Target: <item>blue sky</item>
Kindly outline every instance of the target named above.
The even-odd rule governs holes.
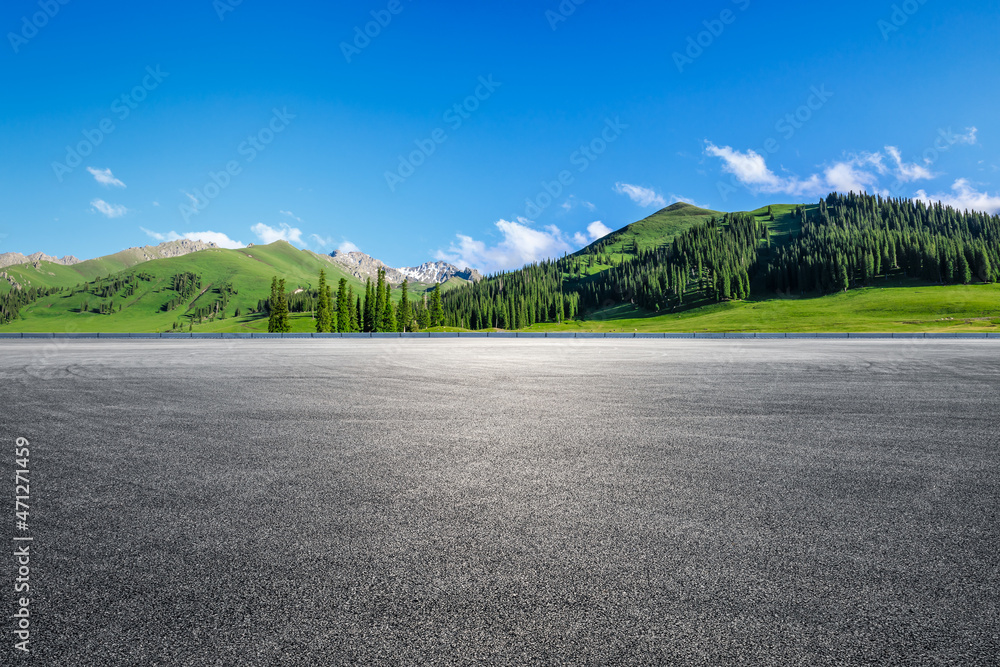
[[[3,32],[0,112],[0,250],[92,257],[181,235],[244,245],[282,238],[320,252],[356,247],[398,267],[440,258],[490,271],[569,251],[679,199],[720,210],[745,210],[776,202],[812,202],[831,190],[861,189],[1000,212],[1000,3],[968,0],[807,4],[738,0],[680,3],[587,0],[457,3],[414,0],[280,3],[261,0],[186,0],[148,3],[69,0],[7,0],[0,11]]]

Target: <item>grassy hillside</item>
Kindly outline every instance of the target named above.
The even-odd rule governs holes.
[[[266,331],[266,317],[252,313],[269,294],[272,275],[286,279],[289,293],[314,289],[322,268],[333,287],[343,276],[359,296],[365,285],[328,257],[280,242],[235,250],[209,249],[173,258],[142,261],[144,249],[133,249],[69,267],[45,262],[6,268],[8,275],[25,286],[62,288],[60,292],[40,299],[22,309],[19,319],[0,327],[1,332],[151,332],[193,327],[193,331]],[[578,311],[582,316],[559,323],[535,324],[533,331],[791,331],[1000,331],[1000,283],[942,285],[896,268],[847,291],[821,296],[819,291],[767,291],[757,277],[750,298],[716,300],[689,288],[685,300],[656,305],[658,312],[640,309],[627,296]],[[696,225],[726,214],[677,203],[593,243],[567,259],[528,269],[532,285],[548,280],[553,290],[543,308],[547,312],[573,290],[585,291],[638,262],[656,262],[664,247]],[[757,233],[770,238],[770,244],[761,243],[761,259],[765,263],[801,244],[801,215],[792,215],[799,206],[777,204],[749,212]],[[310,314],[291,313],[292,331],[313,331],[315,324]],[[441,287],[449,299],[462,296],[469,282],[454,277]],[[183,274],[197,275],[201,285],[184,290],[176,286],[174,277]],[[447,322],[452,329],[470,324],[472,317]],[[416,301],[427,286],[413,285],[410,296]],[[203,316],[208,308],[223,310],[220,317]],[[12,287],[0,280],[0,295]],[[811,216],[819,205],[802,206]],[[508,326],[491,318],[489,326]]]
[[[614,254],[621,254],[624,250],[636,245],[640,248],[655,247],[671,241],[673,237],[714,216],[721,217],[724,213],[700,208],[680,202],[663,209],[644,219],[618,230],[582,249],[573,255],[577,256],[591,254],[597,251]]]
[[[570,280],[569,289],[576,288],[575,279],[598,274],[618,263],[633,258],[633,249],[645,250],[671,244],[674,238],[698,224],[706,222],[714,218],[721,219],[726,213],[700,208],[680,201],[644,219],[626,226],[594,242],[571,256],[580,259],[579,272],[564,275],[565,279]],[[776,246],[786,243],[801,229],[801,222],[791,214],[800,205],[784,204],[763,207],[750,213],[768,224],[771,231],[772,244]],[[768,221],[768,209],[775,217],[774,221]],[[807,210],[814,210],[817,205],[806,205]]]
[[[174,258],[152,260],[116,274],[117,278],[139,273],[152,279],[136,281],[133,293],[122,290],[105,298],[72,288],[97,272],[104,277],[103,269],[113,266],[113,261],[104,260],[76,272],[54,271],[53,268],[73,270],[89,262],[69,268],[43,263],[41,269],[34,269],[31,265],[16,267],[21,275],[39,274],[34,283],[70,288],[35,302],[22,310],[20,319],[0,327],[0,331],[24,332],[51,331],[149,332],[170,330],[180,320],[186,329],[190,321],[184,316],[198,308],[210,306],[222,298],[222,289],[229,283],[235,293],[230,296],[226,311],[227,319],[195,326],[195,330],[249,330],[259,330],[246,315],[257,307],[258,301],[268,297],[271,278],[276,275],[286,279],[288,291],[315,289],[320,269],[324,269],[334,287],[341,277],[346,278],[357,294],[364,292],[364,284],[346,273],[325,256],[297,249],[285,242],[281,241],[272,244],[235,250],[209,249]],[[201,276],[202,287],[174,311],[164,312],[163,305],[179,296],[171,287],[173,276],[187,272]],[[101,314],[93,312],[102,303],[113,304],[113,314]],[[231,319],[238,308],[242,318]]]
[[[79,283],[93,280],[115,274],[151,260],[177,254],[178,246],[192,243],[187,241],[174,241],[155,246],[127,249],[114,254],[85,261],[72,266],[68,266],[47,262],[40,262],[37,267],[33,264],[17,265],[4,269],[10,277],[25,288],[36,287],[71,287]],[[13,286],[7,281],[0,281],[0,294],[8,293]]]
[[[735,301],[709,305],[675,314],[655,315],[629,305],[620,305],[590,314],[585,321],[572,321],[559,324],[537,324],[529,329],[533,331],[564,331],[713,332],[1000,332],[1000,285],[928,285],[924,283],[900,281],[888,286],[876,286],[815,298],[779,298],[756,301]]]

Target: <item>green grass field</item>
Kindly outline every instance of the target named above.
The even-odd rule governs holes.
[[[70,288],[111,274],[141,272],[153,278],[139,283],[133,295],[113,295],[115,313],[103,315],[91,311],[106,299],[68,289],[24,307],[20,318],[0,328],[4,332],[165,332],[180,323],[183,329],[204,332],[264,332],[268,318],[250,314],[268,294],[272,275],[286,278],[288,292],[315,288],[321,268],[333,287],[344,276],[357,294],[363,294],[365,284],[322,255],[297,249],[285,242],[236,250],[211,249],[169,259],[158,259],[138,264],[135,249],[68,267],[46,263],[8,267],[7,273],[23,285]],[[878,281],[875,286],[832,295],[797,298],[773,297],[767,299],[706,304],[674,313],[650,313],[626,304],[588,314],[586,320],[533,326],[530,331],[747,332],[881,332],[1000,331],[1000,285],[943,286],[895,279]],[[612,234],[603,252],[619,259],[635,244],[643,248],[669,243],[675,235],[720,213],[679,203]],[[202,277],[202,290],[173,311],[163,312],[163,305],[178,295],[169,287],[173,276],[187,271]],[[783,244],[799,231],[799,221],[791,214],[796,205],[771,205],[775,220],[769,223],[774,246]],[[225,318],[192,323],[186,315],[221,298],[218,288],[230,282],[238,293],[230,298]],[[315,331],[315,322],[310,314],[291,313],[293,332]],[[442,285],[443,291],[461,288],[467,281],[455,278]],[[415,285],[410,298],[418,299],[427,286]],[[581,258],[594,253],[593,244],[574,255]],[[767,206],[750,213],[762,218],[767,215]],[[607,268],[597,264],[586,272],[593,273]],[[0,280],[0,291],[9,291],[10,284]],[[81,312],[86,300],[89,312]]]
[[[268,245],[234,250],[210,249],[174,258],[151,260],[125,272],[141,272],[153,276],[153,281],[141,282],[135,293],[128,297],[110,297],[122,311],[104,315],[80,310],[86,300],[90,311],[104,299],[95,296],[65,291],[39,300],[23,309],[19,319],[0,327],[0,331],[19,332],[161,332],[171,330],[175,322],[182,321],[186,331],[189,321],[184,316],[189,310],[208,305],[219,298],[217,288],[230,281],[239,293],[231,298],[227,309],[230,319],[194,325],[198,331],[258,331],[260,325],[244,317],[269,295],[271,277],[276,275],[286,279],[288,291],[315,288],[320,270],[324,270],[334,288],[341,277],[346,278],[357,294],[364,292],[364,284],[320,255],[299,250],[283,241]],[[34,285],[72,287],[91,278],[86,277],[95,269],[86,269],[84,274],[71,271],[81,266],[65,267],[43,263],[39,270],[29,265],[20,266],[16,275],[31,278]],[[185,271],[202,276],[202,292],[193,296],[187,304],[168,313],[160,308],[177,294],[169,288],[171,277]],[[231,318],[238,307],[244,318]]]
[[[586,331],[601,332],[624,331],[653,332],[965,332],[1000,331],[1000,285],[938,286],[934,285],[874,287],[814,298],[787,298],[714,304],[675,314],[651,314],[628,305],[618,306],[595,313],[585,321],[535,325],[531,331]]]

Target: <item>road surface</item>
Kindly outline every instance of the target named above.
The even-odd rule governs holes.
[[[1000,345],[995,341],[345,340],[321,341],[23,341],[0,342],[3,457],[8,540],[14,537],[14,441],[19,436],[31,442],[31,646],[33,665],[598,664],[993,664],[1000,651]],[[15,561],[6,557],[3,608],[15,610]],[[8,619],[1,663],[19,665]]]

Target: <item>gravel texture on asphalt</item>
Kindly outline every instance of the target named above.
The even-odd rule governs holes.
[[[642,340],[26,341],[0,343],[4,497],[13,516],[14,439],[31,442],[32,665],[646,664],[721,665],[929,664],[996,665],[1000,647],[1000,345],[994,341],[652,341]],[[14,610],[14,561],[4,557],[3,609]],[[20,664],[7,613],[1,664]],[[8,545],[15,531],[11,515],[4,530]]]

